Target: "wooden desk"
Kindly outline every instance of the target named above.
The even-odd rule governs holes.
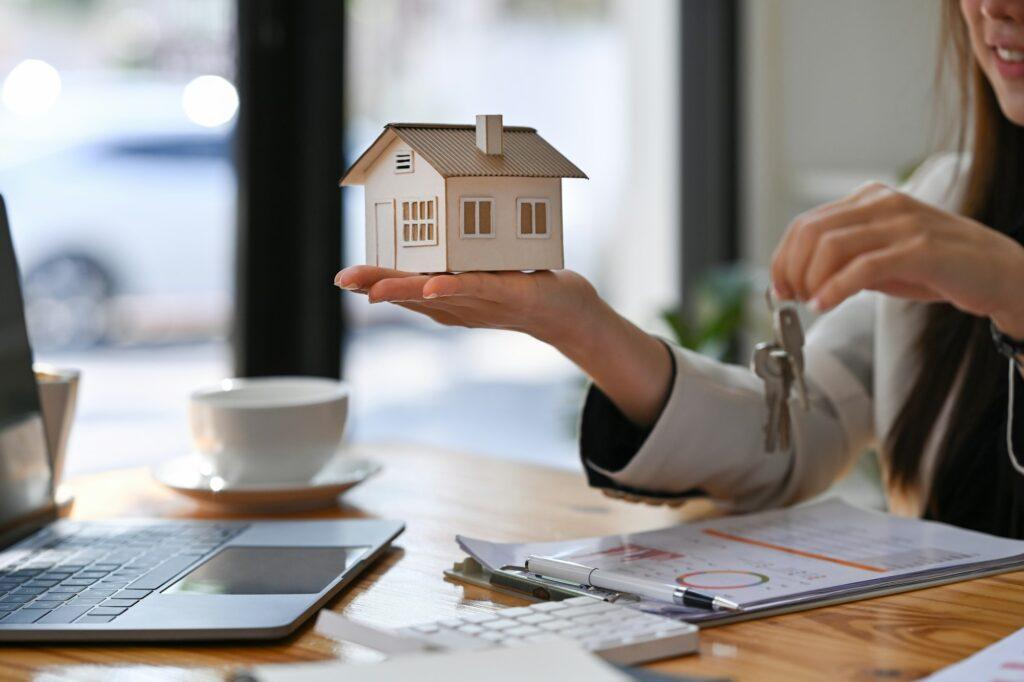
[[[518,600],[445,580],[441,572],[461,556],[452,536],[457,532],[500,540],[548,540],[648,529],[709,511],[699,503],[680,512],[613,501],[586,486],[580,474],[411,446],[377,446],[360,453],[384,463],[385,472],[345,497],[346,506],[338,510],[304,515],[315,518],[376,516],[405,519],[408,528],[393,550],[328,606],[377,626],[397,626],[450,616],[467,609],[492,609],[502,605],[521,604]],[[949,664],[1024,626],[1024,572],[711,629],[701,633],[701,654],[654,664],[654,670],[744,680],[795,679],[914,679]],[[41,672],[89,673],[88,665],[119,666],[140,665],[173,666],[165,670],[147,670],[147,679],[182,679],[180,668],[203,668],[216,680],[218,670],[242,664],[323,660],[338,656],[348,659],[376,659],[377,654],[353,645],[337,644],[315,635],[308,624],[287,640],[262,644],[150,645],[0,646],[0,677],[20,680]],[[71,516],[80,519],[146,515],[179,518],[208,518],[216,515],[159,487],[144,470],[135,469],[80,478],[72,485],[78,498]],[[95,679],[115,679],[113,670],[92,670]],[[127,680],[140,671],[121,670]]]

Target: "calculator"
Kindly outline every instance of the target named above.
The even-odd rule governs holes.
[[[492,613],[465,613],[460,616],[396,630],[395,634],[419,640],[432,649],[462,651],[561,640],[568,640],[608,661],[625,665],[636,664],[694,653],[698,647],[698,629],[695,625],[586,596],[539,603],[525,607],[508,608]]]

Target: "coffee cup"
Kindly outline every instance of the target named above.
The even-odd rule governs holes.
[[[228,379],[192,392],[189,403],[189,419],[194,449],[208,466],[209,472],[223,480],[225,484],[283,484],[308,482],[336,453],[341,443],[348,411],[349,389],[347,384],[333,379],[313,377],[262,377],[247,379]]]
[[[33,368],[36,379],[54,486],[58,485],[62,479],[67,445],[75,412],[80,374],[78,370],[58,367],[43,363],[34,363]]]

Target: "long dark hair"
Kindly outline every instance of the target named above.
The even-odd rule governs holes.
[[[1018,538],[1024,537],[1024,480],[1009,464],[1005,444],[1007,385],[1007,360],[996,352],[990,337],[989,321],[963,312],[946,303],[929,304],[917,345],[920,361],[919,374],[885,441],[890,455],[888,473],[891,484],[907,489],[923,483],[922,454],[946,399],[955,388],[958,374],[963,376],[939,449],[925,511],[927,517],[982,531]],[[1002,114],[992,87],[973,57],[966,25],[956,0],[945,1],[943,47],[948,50],[946,67],[952,66],[960,92],[960,121],[958,145],[961,152],[970,144],[970,161],[962,167],[965,192],[960,212],[992,228],[1017,237],[1024,212],[1024,130]],[[1022,409],[1016,419],[1024,418]]]

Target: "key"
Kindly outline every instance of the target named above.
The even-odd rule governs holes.
[[[776,430],[777,438],[776,443],[778,450],[784,452],[789,449],[791,436],[791,418],[788,399],[792,389],[793,380],[788,354],[783,350],[775,350],[771,353],[781,376],[782,386],[776,414]]]
[[[779,349],[772,343],[759,343],[755,348],[751,363],[751,370],[765,382],[765,390],[766,410],[763,425],[764,448],[766,453],[776,452],[778,444],[779,415],[784,398],[785,379],[780,369],[777,358],[773,356],[773,352]]]
[[[801,407],[806,411],[809,407],[807,389],[804,377],[804,359],[803,348],[805,339],[797,311],[790,306],[777,308],[773,316],[773,325],[777,343],[787,353],[792,375]]]

